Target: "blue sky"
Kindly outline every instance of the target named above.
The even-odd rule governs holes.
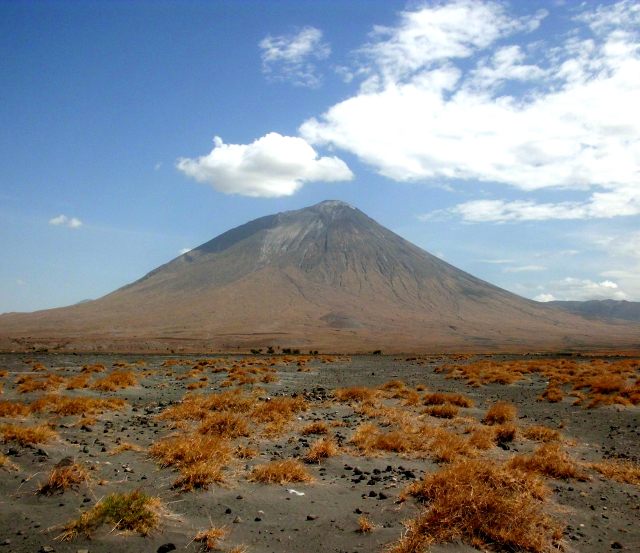
[[[222,2],[0,2],[0,311],[30,311],[100,297],[232,227],[262,215],[307,206],[326,199],[346,200],[404,237],[466,271],[531,299],[640,299],[640,9],[638,2],[486,2],[296,1],[259,2]]]

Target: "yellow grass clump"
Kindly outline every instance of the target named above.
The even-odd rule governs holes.
[[[30,375],[21,376],[15,381],[18,385],[16,389],[20,393],[29,393],[37,391],[51,391],[59,388],[65,379],[57,375],[53,374],[42,378],[36,378]]]
[[[228,440],[213,435],[211,436],[195,433],[193,434],[181,434],[168,437],[152,445],[149,449],[149,454],[158,461],[161,466],[165,467],[169,466],[184,467],[202,461],[206,461],[214,459],[221,461],[227,461],[231,456],[231,449]]]
[[[116,370],[103,378],[96,381],[90,388],[94,390],[111,392],[137,385],[137,379],[132,371],[120,371]]]
[[[531,473],[536,473],[553,478],[562,479],[575,479],[583,481],[589,479],[588,475],[578,465],[557,443],[550,443],[539,446],[531,455],[518,455],[509,460],[508,467]]]
[[[327,434],[329,429],[328,425],[322,421],[314,421],[302,428],[301,433],[303,436],[312,435],[316,435]]]
[[[2,468],[8,470],[14,470],[18,467],[13,463],[10,460],[7,456],[0,452],[0,468]]]
[[[606,478],[619,482],[634,485],[640,487],[640,465],[631,461],[623,460],[607,460],[596,463],[591,463],[589,466],[601,474]]]
[[[562,437],[560,431],[541,425],[534,425],[523,430],[524,437],[531,440],[542,442],[546,442],[561,441]]]
[[[190,491],[194,489],[207,489],[213,483],[219,484],[224,482],[223,464],[216,460],[203,460],[181,467],[179,477],[173,482],[173,487],[183,491]]]
[[[90,538],[101,525],[109,524],[113,529],[125,532],[134,532],[146,536],[159,526],[160,518],[164,511],[160,498],[150,496],[139,490],[128,493],[112,493],[104,498],[88,511],[83,513],[78,519],[70,522],[64,526],[62,534],[57,538],[63,541],[70,541],[81,535]]]
[[[32,402],[30,406],[31,411],[38,413],[47,411],[60,416],[83,415],[92,415],[102,413],[106,411],[122,410],[126,404],[125,400],[118,398],[101,399],[86,397],[71,397],[59,395],[46,395]]]
[[[311,463],[318,463],[327,458],[335,456],[339,454],[339,448],[335,441],[331,438],[326,437],[316,441],[310,446],[309,450],[304,457],[304,461]]]
[[[268,463],[255,466],[251,472],[249,478],[250,481],[272,484],[281,484],[293,482],[310,482],[314,480],[303,464],[299,461],[295,459],[287,459],[280,461],[273,461]]]
[[[21,426],[10,424],[0,425],[0,433],[4,442],[16,442],[23,446],[35,444],[46,443],[59,436],[45,424],[34,426]]]
[[[483,419],[483,423],[487,424],[487,425],[502,424],[513,421],[515,419],[517,412],[516,407],[510,403],[502,401],[498,401],[489,408]]]
[[[473,401],[469,398],[461,394],[455,393],[448,393],[437,392],[433,393],[428,393],[423,396],[423,405],[444,405],[448,404],[466,408],[473,406]]]
[[[215,435],[231,439],[243,436],[248,436],[250,433],[246,415],[238,414],[226,411],[214,412],[207,416],[201,423],[198,429],[201,434]]]
[[[423,411],[424,413],[437,418],[451,419],[455,418],[458,414],[459,410],[455,405],[447,404],[436,404],[428,407]]]
[[[356,531],[362,534],[370,533],[375,529],[375,525],[369,518],[364,515],[361,515],[358,520],[358,527]]]
[[[52,495],[55,493],[62,493],[68,489],[73,488],[83,483],[88,481],[89,477],[87,470],[81,465],[69,459],[69,463],[60,463],[51,470],[46,481],[38,488],[37,493],[43,495]]]
[[[430,545],[460,540],[480,549],[498,546],[502,550],[527,551],[533,553],[546,553],[556,546],[562,535],[562,528],[544,512],[542,500],[547,496],[548,491],[542,482],[533,475],[511,471],[505,466],[480,460],[465,460],[456,463],[436,473],[426,475],[423,480],[412,485],[407,492],[427,505],[421,513],[406,524],[407,530],[401,539],[389,549],[393,553],[418,553],[426,550]]]
[[[200,543],[204,551],[212,551],[221,550],[220,541],[224,539],[229,533],[227,529],[223,527],[212,527],[207,530],[199,531],[193,539],[193,541]]]
[[[111,455],[116,455],[128,451],[140,452],[145,450],[141,446],[131,443],[127,442],[123,442],[119,444],[108,453]]]
[[[25,417],[29,415],[30,411],[30,406],[22,402],[16,401],[0,401],[0,417],[12,418],[19,417]]]
[[[358,402],[373,401],[377,395],[377,390],[360,386],[356,386],[352,387],[334,389],[334,396],[338,401],[345,402]]]

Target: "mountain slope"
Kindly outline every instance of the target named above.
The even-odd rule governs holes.
[[[0,316],[0,345],[42,343],[63,347],[92,348],[99,344],[108,349],[229,348],[277,345],[313,349],[352,351],[378,349],[404,351],[479,349],[484,350],[552,349],[574,347],[633,346],[640,342],[638,326],[596,323],[517,296],[459,270],[386,229],[356,209],[342,202],[327,201],[308,208],[264,217],[231,230],[160,267],[135,282],[95,301],[62,309]]]

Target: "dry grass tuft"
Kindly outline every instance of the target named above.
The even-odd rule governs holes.
[[[65,379],[55,374],[51,374],[43,378],[35,378],[30,375],[21,376],[15,381],[18,385],[16,389],[20,393],[29,393],[37,391],[50,391],[55,390],[61,386]]]
[[[608,460],[597,463],[592,463],[589,466],[607,478],[617,482],[630,484],[640,487],[640,466],[632,461],[620,460]]]
[[[517,409],[513,404],[502,401],[498,401],[489,408],[483,419],[483,423],[488,425],[501,424],[513,421],[517,414]]]
[[[495,433],[493,428],[485,427],[478,427],[470,431],[469,442],[470,445],[480,450],[489,450],[495,446]]]
[[[357,532],[363,534],[370,533],[375,529],[375,524],[369,519],[365,515],[361,515],[358,520],[358,527]]]
[[[93,415],[109,411],[121,410],[126,404],[125,400],[118,398],[101,399],[86,397],[70,397],[59,395],[46,395],[32,402],[30,406],[31,411],[38,413],[46,410],[54,414],[62,416],[81,415]]]
[[[203,551],[211,551],[220,550],[220,541],[224,539],[229,533],[227,529],[223,527],[212,527],[212,528],[198,532],[194,538],[193,541],[201,543]]]
[[[282,432],[288,423],[299,413],[308,409],[308,404],[302,396],[295,397],[278,397],[261,403],[256,406],[251,414],[251,418],[256,422],[266,424],[268,433],[275,434]]]
[[[335,441],[331,438],[323,438],[318,440],[311,445],[308,452],[304,457],[304,461],[310,463],[318,463],[327,458],[335,456],[339,454],[339,448]]]
[[[16,442],[23,446],[35,444],[46,443],[59,436],[45,424],[34,426],[19,426],[11,424],[0,425],[0,432],[4,442]]]
[[[524,437],[531,440],[542,442],[548,442],[561,441],[562,437],[561,433],[557,430],[541,425],[534,425],[523,430]]]
[[[138,452],[145,450],[139,445],[127,442],[122,442],[114,448],[108,453],[111,455],[116,455],[127,451],[131,451]]]
[[[67,380],[65,385],[65,389],[69,390],[80,389],[84,389],[89,387],[89,379],[90,377],[88,373],[85,373],[72,377]]]
[[[458,435],[444,430],[439,430],[429,445],[429,451],[432,458],[437,462],[450,463],[457,460],[460,457],[471,457],[475,455],[476,451],[467,438]]]
[[[214,460],[203,460],[188,465],[181,468],[179,477],[174,481],[173,486],[181,491],[190,491],[194,489],[208,489],[211,484],[219,484],[224,482],[223,464]]]
[[[246,415],[237,414],[227,411],[215,412],[207,416],[201,423],[198,430],[201,434],[214,435],[232,439],[242,436],[249,436],[250,432]]]
[[[443,543],[461,540],[477,548],[493,548],[497,546],[500,550],[546,553],[556,546],[562,535],[562,530],[543,510],[542,499],[547,496],[548,490],[540,480],[531,474],[510,471],[506,467],[479,460],[464,460],[436,473],[427,475],[422,481],[412,485],[407,492],[428,505],[417,517],[406,524],[407,530],[401,539],[389,549],[393,553],[417,553],[436,543]]]
[[[423,411],[424,413],[434,417],[447,419],[451,419],[455,418],[458,414],[459,410],[455,405],[447,404],[441,405],[432,405],[428,407]]]
[[[17,466],[12,462],[10,460],[7,456],[0,452],[0,468],[2,468],[8,470],[16,470]]]
[[[531,455],[518,455],[509,460],[508,467],[531,473],[536,473],[553,478],[564,479],[575,479],[583,481],[588,480],[588,476],[572,458],[561,448],[560,444],[552,443],[540,445]]]
[[[474,403],[470,398],[458,393],[448,393],[437,392],[425,394],[423,401],[423,405],[443,405],[448,404],[466,408],[473,407]]]
[[[81,465],[71,461],[66,464],[60,464],[52,469],[48,477],[47,481],[38,488],[37,493],[43,495],[52,495],[55,493],[64,493],[67,489],[74,488],[89,480],[89,476],[87,470]]]
[[[282,461],[274,461],[264,464],[255,466],[250,475],[249,480],[263,483],[274,484],[280,484],[292,482],[310,482],[314,480],[303,464],[299,461],[295,459],[287,459]]]
[[[159,498],[150,496],[139,490],[128,493],[114,493],[105,497],[91,509],[83,514],[76,520],[70,522],[64,527],[63,532],[58,538],[63,541],[69,541],[82,534],[89,539],[102,524],[109,524],[116,530],[127,532],[135,532],[145,536],[158,527],[163,510],[162,504]]]
[[[149,450],[149,454],[157,460],[162,467],[170,466],[183,467],[202,461],[217,460],[223,463],[231,458],[231,450],[228,440],[215,436],[210,436],[197,434],[183,434],[171,436],[153,444]]]
[[[338,401],[345,402],[358,402],[373,401],[377,395],[377,391],[371,388],[354,386],[353,387],[334,389],[334,396]]]
[[[371,455],[379,451],[401,453],[407,453],[414,450],[413,436],[405,432],[395,431],[384,433],[376,426],[370,423],[365,423],[357,427],[350,441],[365,455]]]
[[[102,372],[106,370],[106,367],[102,364],[86,364],[82,367],[81,372],[86,374],[97,373]]]
[[[494,433],[494,437],[495,441],[499,444],[504,444],[512,442],[516,438],[517,432],[517,428],[515,425],[508,423],[504,424],[497,425],[493,427]]]
[[[132,371],[115,371],[103,378],[96,381],[91,387],[93,390],[110,392],[138,385],[137,379]]]
[[[550,382],[546,389],[541,395],[539,399],[541,400],[545,400],[551,403],[557,403],[563,400],[564,396],[564,392],[559,386],[559,385],[553,382]]]
[[[315,421],[311,423],[302,428],[301,433],[303,436],[312,435],[320,435],[327,434],[329,430],[328,426],[325,422],[321,421]]]
[[[19,417],[24,417],[29,415],[30,409],[28,405],[24,403],[17,401],[0,401],[0,417],[12,418]]]

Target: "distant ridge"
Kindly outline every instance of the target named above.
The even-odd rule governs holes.
[[[640,302],[634,302],[623,300],[614,300],[609,299],[605,300],[569,301],[552,301],[547,303],[565,311],[590,318],[627,320],[628,321],[640,322]]]
[[[275,346],[332,351],[499,351],[508,351],[621,347],[640,347],[640,324],[593,322],[550,306],[519,297],[460,270],[421,249],[382,226],[356,208],[332,199],[304,209],[261,217],[226,232],[148,273],[142,278],[99,299],[69,307],[26,314],[0,315],[0,348],[9,349],[44,347],[55,349],[102,349],[124,351],[184,351],[231,350]]]

